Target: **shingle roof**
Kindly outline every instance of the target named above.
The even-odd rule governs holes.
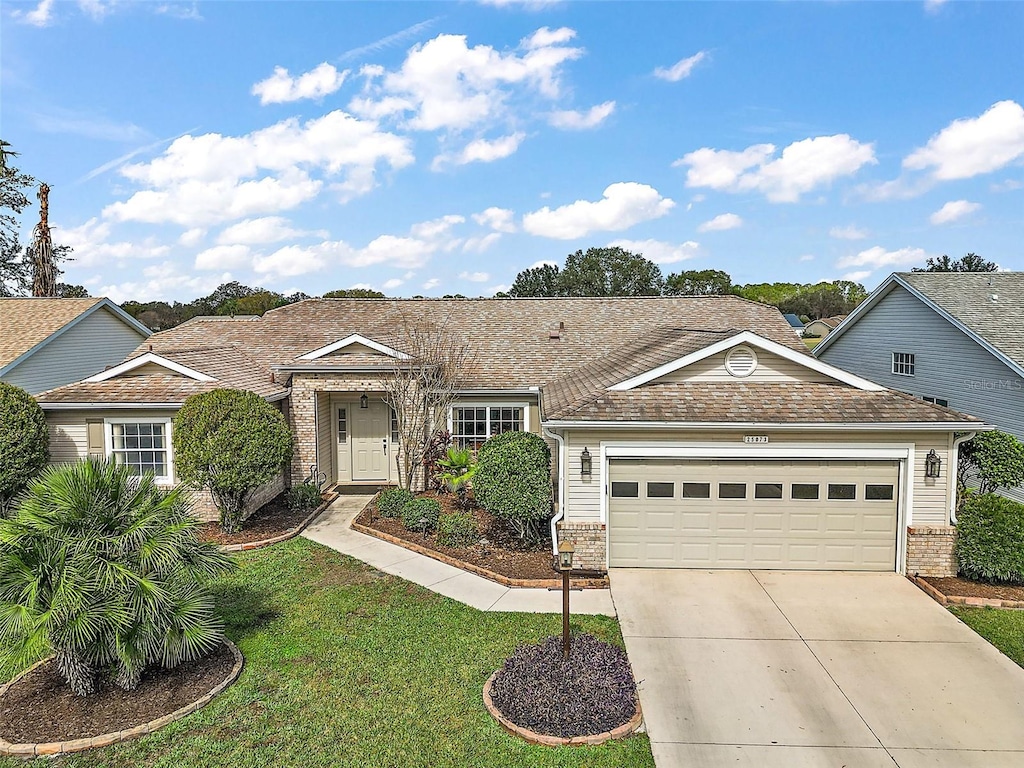
[[[843,384],[799,382],[777,383],[746,383],[737,381],[725,386],[715,383],[669,383],[648,385],[625,391],[605,391],[583,403],[575,403],[547,413],[547,418],[562,421],[652,422],[658,421],[706,423],[769,424],[949,423],[982,424],[981,420],[889,390],[865,391]]]
[[[807,355],[807,350],[777,309],[733,296],[708,297],[420,300],[318,299],[301,302],[267,312],[261,319],[214,320],[199,318],[150,337],[140,351],[152,344],[154,352],[206,345],[238,345],[265,366],[304,366],[310,363],[296,358],[355,333],[401,350],[401,338],[395,338],[395,329],[404,321],[434,324],[466,336],[476,354],[474,363],[466,373],[466,387],[495,389],[544,386],[629,344],[635,344],[667,327],[720,331],[746,328]],[[341,365],[360,356],[325,357],[313,365]]]
[[[1024,272],[966,273],[922,273],[898,273],[897,277],[917,291],[1019,365],[1024,366]]]
[[[31,297],[33,298],[0,298],[0,368],[4,367],[105,299],[101,298],[67,299]]]

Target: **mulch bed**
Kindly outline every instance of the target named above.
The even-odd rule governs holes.
[[[1024,602],[1024,586],[1004,584],[991,584],[973,581],[959,577],[948,577],[944,578],[932,577],[922,577],[923,580],[947,597],[963,597]]]
[[[76,696],[58,674],[52,660],[38,667],[12,686],[0,701],[0,737],[12,743],[58,742],[92,737],[128,729],[148,722],[195,702],[225,679],[234,666],[235,658],[227,645],[221,645],[213,654],[168,670],[159,667],[146,671],[136,691],[127,692],[108,684],[102,685],[97,693],[86,697]]]
[[[211,522],[202,524],[200,528],[200,538],[205,541],[212,542],[220,545],[243,544],[266,540],[286,533],[298,526],[309,516],[311,510],[293,510],[289,508],[285,494],[280,494],[257,511],[242,523],[242,531],[235,534],[226,534],[221,529],[219,523]]]
[[[478,543],[465,547],[449,547],[438,544],[434,535],[407,530],[399,518],[379,518],[372,503],[357,516],[356,523],[438,552],[451,558],[475,565],[511,579],[553,579],[560,576],[554,568],[550,542],[549,538],[531,547],[524,548],[518,538],[500,519],[478,507],[474,507],[470,511],[476,519],[481,538],[488,539],[486,547]],[[454,495],[428,492],[419,497],[438,499],[444,513],[456,511]]]

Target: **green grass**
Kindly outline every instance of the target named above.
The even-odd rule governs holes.
[[[805,345],[810,349],[814,349],[823,339],[823,337],[818,337],[816,338],[803,338]]]
[[[954,606],[949,609],[975,631],[1020,666],[1024,667],[1024,611],[1004,609],[964,607]]]
[[[480,612],[300,538],[278,546],[241,555],[239,571],[216,585],[230,636],[246,656],[246,666],[239,680],[203,710],[139,740],[65,758],[65,766],[233,766],[371,766],[378,768],[425,766],[611,768],[654,766],[648,739],[642,735],[599,747],[554,749],[532,746],[506,733],[487,713],[480,698],[484,681],[518,645],[560,632],[560,616]],[[609,617],[573,617],[573,627],[621,645],[618,623]],[[0,760],[5,768],[24,764]]]

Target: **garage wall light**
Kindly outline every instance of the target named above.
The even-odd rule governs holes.
[[[925,477],[930,478],[936,478],[940,477],[941,460],[934,449],[931,449],[925,459]]]
[[[592,475],[592,457],[587,447],[586,446],[581,454],[581,476],[584,478],[590,478]]]
[[[360,409],[368,409],[368,397],[364,392],[359,399]]]

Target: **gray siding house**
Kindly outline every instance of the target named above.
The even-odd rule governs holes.
[[[897,273],[890,276],[854,312],[817,346],[813,354],[826,362],[855,373],[877,383],[977,417],[1024,441],[1024,272],[995,273]],[[1006,494],[1024,502],[1024,487]]]
[[[148,329],[107,298],[68,299],[24,297],[0,299],[0,380],[22,388],[34,395],[53,388],[83,379],[121,361],[151,334]]]

